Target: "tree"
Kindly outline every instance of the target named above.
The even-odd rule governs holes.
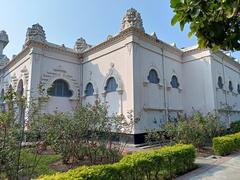
[[[7,111],[0,110],[0,178],[17,179],[26,175],[21,172],[29,171],[27,170],[30,166],[34,169],[33,164],[27,166],[22,160],[22,144],[24,140],[24,133],[25,123],[20,121],[20,112],[16,111],[17,107],[23,107],[25,104],[25,98],[18,96],[16,92],[15,93],[11,87],[9,89],[2,99],[6,102]]]
[[[190,31],[188,35],[190,37],[195,34],[198,39],[198,43],[200,48],[210,48],[214,50],[223,49],[223,50],[240,51],[240,0],[171,0],[171,6],[175,14],[170,24],[174,25],[179,21],[181,31],[186,24],[190,24]]]

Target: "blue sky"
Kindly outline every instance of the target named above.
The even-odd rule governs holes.
[[[64,44],[68,47],[73,47],[76,39],[82,37],[86,39],[87,43],[95,45],[105,40],[107,36],[117,34],[120,30],[121,20],[127,9],[132,7],[138,10],[141,14],[146,33],[150,33],[155,31],[160,39],[169,43],[175,42],[179,48],[197,44],[195,36],[191,39],[187,38],[188,27],[182,32],[180,30],[178,25],[172,26],[170,24],[173,13],[170,7],[170,0],[37,0],[0,0],[1,9],[0,12],[0,30],[4,30],[8,33],[10,42],[3,52],[10,57],[14,54],[19,53],[22,48],[24,41],[27,28],[33,24],[38,23],[42,25],[46,33],[47,41],[59,44]],[[240,53],[235,53],[235,57],[240,58]]]

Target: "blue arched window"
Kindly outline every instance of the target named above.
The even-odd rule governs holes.
[[[152,69],[149,71],[148,79],[150,83],[158,84],[159,82],[158,74],[157,74],[156,70]]]
[[[171,79],[170,85],[171,83],[172,88],[178,88],[179,86],[179,84],[177,76],[173,75]]]
[[[53,86],[48,89],[48,95],[52,96],[65,97],[71,97],[72,95],[72,91],[70,90],[67,82],[61,79],[57,79],[59,80],[55,80],[52,85]]]
[[[11,84],[10,84],[8,88],[8,91],[13,91],[13,88]]]
[[[229,81],[229,89],[232,93],[233,89],[232,81]]]
[[[237,90],[240,95],[240,84],[237,85]]]
[[[220,75],[218,78],[218,86],[221,90],[223,88],[223,84],[222,77]]]
[[[1,99],[3,99],[5,94],[4,89],[2,89],[1,92]]]
[[[23,88],[23,80],[21,79],[18,84],[17,89],[17,95],[21,97],[22,96],[23,96],[24,89]]]
[[[112,92],[116,91],[116,90],[118,86],[115,79],[116,78],[110,77],[107,81],[105,88],[105,91],[108,92]]]
[[[94,89],[92,83],[89,82],[86,87],[85,91],[85,95],[88,96],[92,96],[94,92]]]
[[[3,88],[1,91],[0,105],[0,108],[2,112],[5,112],[4,97],[5,93]]]

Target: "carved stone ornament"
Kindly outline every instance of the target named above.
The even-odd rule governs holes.
[[[32,26],[32,27],[27,29],[26,37],[25,42],[25,43],[29,41],[30,40],[38,41],[40,42],[44,42],[46,41],[46,37],[45,32],[43,28],[40,24],[35,24],[33,25]]]
[[[122,31],[128,28],[132,27],[137,28],[143,31],[144,31],[143,23],[141,17],[140,13],[138,13],[134,8],[130,8],[132,9],[127,10],[127,12],[125,16],[124,16],[122,20],[121,31]]]
[[[152,32],[154,33],[151,33],[151,36],[156,39],[158,39],[157,34],[156,36],[156,32]]]
[[[1,69],[6,65],[8,64],[10,60],[6,57],[8,56],[2,55],[0,55],[0,69]]]
[[[86,43],[85,39],[81,38],[80,38],[78,39],[77,40],[75,44],[74,49],[74,50],[78,52],[82,52],[87,49],[91,47],[91,46]]]
[[[7,45],[9,41],[7,33],[4,31],[0,31],[0,42],[4,43],[3,44],[3,48]]]

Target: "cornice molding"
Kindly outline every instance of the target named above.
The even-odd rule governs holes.
[[[117,35],[113,37],[109,38],[109,39],[97,45],[90,48],[83,52],[83,57],[85,57],[93,54],[97,52],[107,48],[125,39],[129,36],[132,35],[132,29],[135,29],[133,28],[129,28],[121,32]]]
[[[240,64],[237,62],[231,57],[230,57],[222,52],[220,51],[216,52],[212,52],[211,50],[211,53],[212,57],[216,59],[218,58],[230,64],[235,67],[240,71]]]
[[[30,50],[30,47],[24,47],[26,48],[22,48],[24,49],[18,54],[10,61],[9,62],[3,69],[5,71],[9,70],[9,69],[22,59],[24,57],[28,54],[29,54]]]
[[[122,31],[117,35],[95,46],[94,46],[83,52],[83,57],[86,57],[95,53],[111,46],[125,39],[130,36],[135,36],[142,40],[143,40],[156,46],[160,48],[163,48],[176,55],[180,56],[184,53],[179,49],[174,47],[152,36],[147,34],[140,30],[132,27]],[[134,42],[134,40],[131,41]]]
[[[48,43],[37,42],[39,41],[33,41],[31,40],[27,46],[32,48],[36,47],[34,48],[39,48],[43,50],[43,51],[47,51],[51,50],[52,52],[61,53],[61,54],[76,58],[79,58],[79,53],[76,52],[72,49],[68,48],[64,46],[60,46],[52,43],[46,42]]]
[[[192,49],[184,51],[183,53],[183,57],[198,53],[200,53],[206,51],[210,51],[210,49],[206,48],[202,48],[202,49],[197,47],[197,48]]]
[[[64,46],[61,46],[57,45],[47,42],[41,42],[32,40],[28,40],[24,45],[24,47],[22,51],[18,54],[3,68],[5,71],[8,70],[24,57],[28,54],[32,53],[36,53],[33,51],[32,52],[32,48],[39,48],[43,50],[43,51],[47,51],[51,50],[53,52],[60,53],[64,55],[70,56],[71,57],[80,59],[81,55],[73,50]]]

